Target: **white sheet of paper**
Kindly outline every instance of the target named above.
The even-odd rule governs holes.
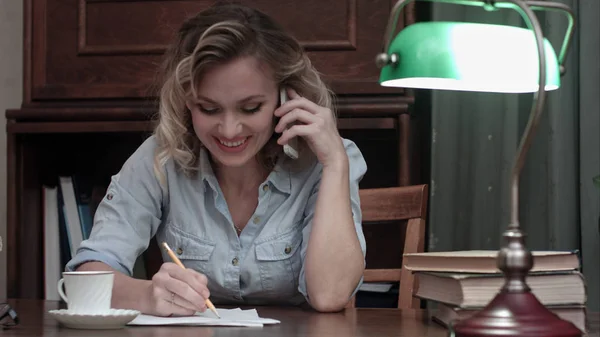
[[[216,317],[209,309],[203,313],[197,313],[193,316],[177,317],[161,317],[142,314],[138,316],[127,325],[184,325],[188,326],[192,325],[205,326],[236,326],[261,327],[266,324],[277,324],[281,322],[278,320],[260,317],[255,309],[243,310],[239,308],[233,309],[222,309],[216,308],[221,318]]]

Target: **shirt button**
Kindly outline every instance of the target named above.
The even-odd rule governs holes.
[[[291,250],[291,246],[290,248],[289,246],[284,249],[285,254],[290,254],[292,249]]]
[[[183,253],[183,249],[181,247],[177,249],[177,254],[180,255]]]
[[[257,224],[260,222],[260,217],[256,216],[255,216],[253,220],[254,223]]]
[[[112,200],[113,198],[113,194],[107,194],[107,198],[108,200]]]
[[[263,186],[263,191],[265,192],[269,190],[269,186],[266,184],[264,185]]]
[[[237,266],[238,264],[238,259],[236,256],[234,259],[233,257],[232,264],[232,265]]]

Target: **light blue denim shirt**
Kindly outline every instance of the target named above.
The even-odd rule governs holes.
[[[308,300],[304,269],[305,260],[322,170],[320,163],[314,163],[307,169],[293,173],[282,169],[281,160],[258,189],[258,206],[238,238],[227,204],[211,166],[205,149],[201,151],[199,173],[191,179],[178,170],[171,159],[165,166],[167,185],[161,186],[153,171],[153,159],[156,143],[153,136],[145,141],[125,163],[119,173],[113,176],[105,196],[97,208],[92,232],[88,240],[83,241],[76,254],[67,265],[66,270],[74,270],[83,262],[100,261],[127,275],[131,275],[135,261],[147,248],[152,237],[156,236],[159,242],[165,241],[178,256],[184,265],[206,275],[212,301],[216,304],[302,304]],[[359,198],[359,183],[367,168],[361,152],[352,141],[343,139],[349,160],[350,197],[356,231],[364,257],[366,246],[361,224],[362,217]],[[163,250],[163,261],[171,260]]]

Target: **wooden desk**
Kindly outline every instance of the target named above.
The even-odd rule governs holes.
[[[57,302],[48,302],[33,300],[8,301],[19,315],[20,321],[19,326],[1,332],[2,337],[36,337],[40,336],[51,337],[57,336],[66,337],[78,336],[95,337],[113,336],[126,337],[213,337],[236,336],[242,337],[265,336],[289,337],[298,336],[367,336],[371,337],[380,336],[417,337],[421,336],[434,337],[446,336],[446,330],[442,327],[427,320],[425,311],[389,309],[349,309],[341,313],[329,314],[320,314],[312,311],[295,308],[277,308],[271,307],[257,308],[261,317],[275,318],[281,321],[279,325],[266,326],[262,328],[218,327],[148,327],[132,326],[119,330],[74,330],[61,327],[46,311],[65,307]]]
[[[1,332],[2,337],[49,337],[60,336],[73,337],[77,336],[96,337],[197,337],[223,337],[234,336],[238,337],[269,336],[317,336],[321,337],[334,336],[363,336],[374,337],[381,336],[412,337],[447,337],[447,331],[442,327],[427,320],[427,311],[417,310],[377,309],[348,309],[344,312],[332,314],[320,314],[312,311],[294,308],[258,307],[260,316],[281,320],[281,324],[259,328],[219,327],[129,327],[119,330],[76,330],[60,327],[57,321],[47,314],[48,310],[65,307],[57,302],[47,302],[35,300],[11,300],[10,304],[17,312],[20,318],[20,325]],[[600,337],[600,313],[589,313],[591,329],[588,337]]]

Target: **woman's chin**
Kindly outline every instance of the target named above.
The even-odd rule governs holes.
[[[224,159],[218,159],[219,164],[224,167],[231,168],[240,168],[245,166],[249,163],[249,159],[239,159],[239,160],[231,158],[228,158]]]
[[[255,156],[253,155],[249,155],[250,151],[249,152],[247,148],[244,152],[232,154],[233,153],[224,153],[218,150],[220,149],[215,149],[215,151],[211,151],[212,159],[216,162],[221,166],[231,168],[237,168],[246,166]]]

